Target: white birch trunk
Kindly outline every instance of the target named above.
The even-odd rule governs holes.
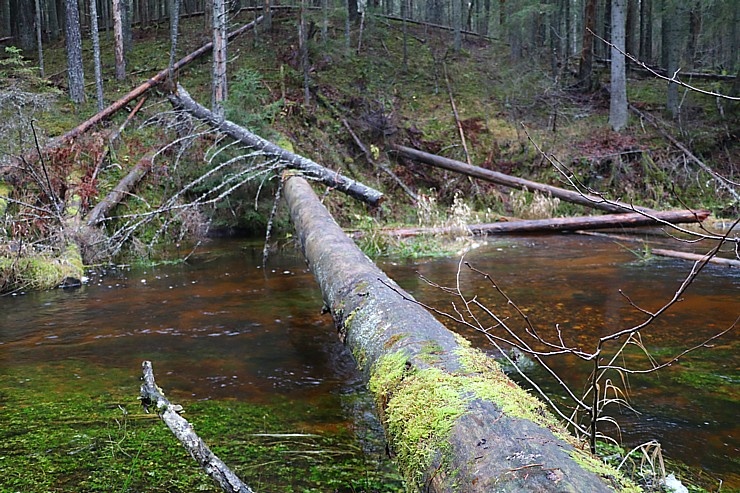
[[[101,61],[98,20],[96,0],[90,0],[91,34],[93,48],[94,70],[96,89],[96,95],[98,111],[102,111],[104,107],[104,99]]]
[[[213,55],[212,78],[212,110],[219,118],[223,119],[224,115],[224,110],[223,103],[227,97],[227,70],[226,66],[227,58],[227,41],[225,0],[213,0]]]
[[[126,67],[124,54],[123,37],[122,6],[122,0],[112,0],[114,28],[114,42],[115,64],[115,76],[117,80],[123,80],[126,76]]]

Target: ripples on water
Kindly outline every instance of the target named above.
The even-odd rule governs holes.
[[[194,399],[239,399],[266,403],[276,394],[315,404],[323,420],[367,420],[367,402],[344,410],[339,396],[362,388],[351,357],[337,339],[329,316],[321,314],[322,299],[299,253],[289,250],[272,257],[265,273],[260,267],[262,246],[233,241],[213,244],[185,265],[139,270],[112,270],[78,290],[44,292],[0,299],[0,362],[2,366],[79,359],[105,367],[130,369],[132,382],[137,378],[142,359],[151,359],[175,397]],[[609,240],[571,236],[512,238],[483,246],[465,257],[477,268],[489,273],[545,334],[559,322],[568,341],[586,348],[599,336],[638,322],[642,316],[628,305],[617,290],[621,289],[639,304],[653,310],[671,296],[691,265],[680,260],[658,259],[646,264]],[[662,442],[665,453],[725,479],[725,485],[740,487],[737,467],[739,442],[736,415],[738,374],[737,337],[733,332],[716,343],[717,348],[696,353],[656,376],[631,379],[633,404],[643,414],[636,417],[626,412],[619,417],[626,446],[656,438]],[[740,312],[740,271],[710,265],[680,303],[644,335],[643,342],[658,354],[691,345],[731,325]],[[418,278],[418,272],[440,285],[455,285],[458,258],[417,263],[381,262],[381,268],[424,303],[447,309],[450,299]],[[484,279],[463,270],[460,286],[491,306],[507,310]],[[589,369],[569,359],[554,365],[570,383],[582,382]],[[685,371],[698,368],[712,377],[704,383],[689,380]],[[457,329],[484,349],[490,347],[480,333]]]

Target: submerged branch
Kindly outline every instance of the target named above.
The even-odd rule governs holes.
[[[182,406],[172,404],[164,395],[161,388],[157,386],[154,377],[151,361],[144,361],[142,365],[143,373],[143,381],[140,391],[140,399],[146,412],[149,412],[149,407],[154,407],[165,423],[190,454],[213,480],[227,493],[254,493],[251,489],[245,484],[217,457],[194,431],[192,425],[178,414],[182,410]]]

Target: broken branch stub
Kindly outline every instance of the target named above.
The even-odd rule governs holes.
[[[375,399],[391,450],[411,489],[438,492],[464,491],[470,493],[497,491],[579,491],[598,492],[619,491],[632,486],[620,479],[620,474],[579,448],[575,440],[550,414],[541,403],[508,379],[497,364],[462,338],[447,329],[389,278],[361,252],[336,223],[304,179],[294,176],[285,178],[284,193],[295,229],[308,264],[317,281],[341,337],[349,347]]]

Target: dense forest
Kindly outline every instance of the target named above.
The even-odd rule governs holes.
[[[213,126],[224,118],[313,161],[333,189],[331,173],[335,171],[394,199],[367,210],[336,195],[332,201],[339,219],[353,229],[424,222],[418,211],[439,208],[439,218],[469,208],[465,221],[495,221],[497,217],[546,217],[581,214],[586,210],[525,187],[519,194],[414,164],[406,145],[473,165],[557,185],[569,180],[577,193],[594,192],[656,210],[688,207],[709,209],[721,218],[737,215],[737,124],[739,52],[738,11],[733,1],[616,0],[516,1],[341,1],[259,2],[211,0],[156,1],[2,0],[2,135],[3,253],[69,253],[86,264],[110,261],[123,254],[151,255],[167,236],[191,240],[207,232],[242,230],[259,234],[286,223],[270,197],[280,195],[276,178],[285,162],[301,163],[303,158],[276,154],[248,139],[231,148],[179,112],[176,117],[154,102],[178,96],[178,82],[209,102]],[[5,273],[4,289],[12,289],[25,275]],[[381,254],[393,241],[368,245]],[[123,201],[130,212],[111,212]],[[133,191],[141,179],[147,184],[142,192]]]

